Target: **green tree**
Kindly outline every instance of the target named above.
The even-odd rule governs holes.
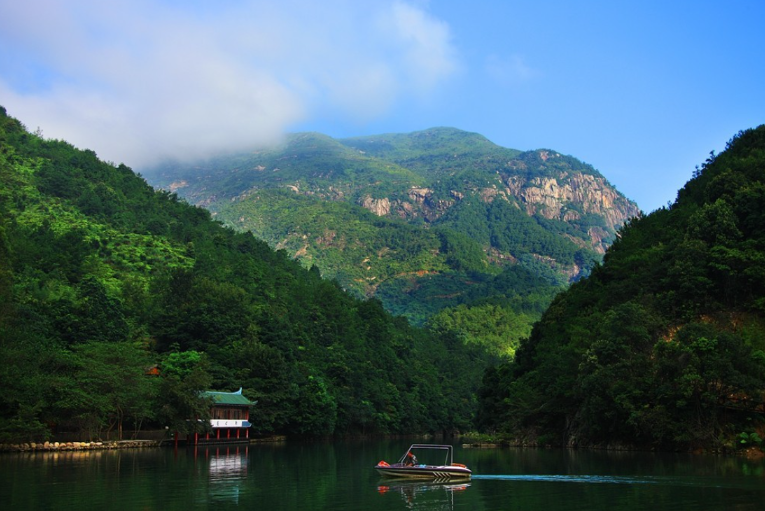
[[[78,387],[68,389],[70,392],[83,395],[84,399],[79,409],[73,411],[80,417],[91,416],[92,423],[104,427],[107,440],[115,428],[117,439],[123,439],[125,423],[131,423],[134,432],[138,431],[144,421],[152,416],[155,408],[156,380],[147,374],[147,369],[151,364],[151,359],[146,351],[129,343],[87,342],[74,347],[73,352],[75,372],[71,385]]]
[[[193,351],[170,354],[160,367],[161,374],[159,382],[157,419],[158,423],[165,426],[168,430],[183,433],[205,432],[209,426],[210,414],[212,403],[209,399],[203,398],[202,392],[210,390],[212,383],[212,378],[206,369],[207,363],[204,357],[200,353]]]

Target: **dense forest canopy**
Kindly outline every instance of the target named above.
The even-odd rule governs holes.
[[[200,389],[233,390],[243,386],[245,395],[258,403],[251,415],[256,433],[280,432],[290,434],[405,433],[469,429],[476,404],[475,394],[483,370],[491,357],[480,343],[469,343],[446,328],[427,330],[411,327],[406,320],[390,316],[377,300],[362,300],[346,294],[334,282],[322,279],[316,268],[304,269],[283,251],[275,251],[248,233],[238,233],[212,220],[208,211],[188,205],[171,192],[154,190],[128,167],[101,162],[94,152],[32,134],[0,107],[0,360],[0,440],[45,438],[53,432],[75,431],[89,437],[120,436],[145,424],[185,429],[196,424],[185,419],[205,416],[207,404],[198,398]],[[159,367],[159,378],[145,374],[153,365]]]
[[[719,156],[712,155],[678,194],[675,204],[629,222],[591,275],[557,296],[527,340],[522,342],[514,361],[488,370],[481,393],[480,421],[482,426],[528,442],[577,445],[617,443],[677,447],[717,447],[762,440],[765,408],[765,125],[737,134]]]

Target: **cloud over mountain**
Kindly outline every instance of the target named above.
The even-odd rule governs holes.
[[[75,144],[93,148],[104,158],[138,167],[165,157],[191,158],[277,140],[292,124],[309,119],[320,109],[332,109],[340,116],[362,120],[381,115],[400,98],[425,94],[439,82],[456,72],[458,65],[448,25],[430,15],[420,4],[383,0],[362,3],[345,0],[329,0],[319,3],[306,0],[269,1],[246,0],[211,4],[202,1],[148,0],[108,2],[96,1],[32,0],[0,4],[0,103],[33,127],[42,126],[45,137],[64,138]],[[36,88],[26,86],[28,75],[38,76]]]

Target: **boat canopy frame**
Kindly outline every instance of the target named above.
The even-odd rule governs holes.
[[[398,463],[403,465],[407,458],[412,451],[417,449],[428,450],[442,450],[446,451],[445,457],[445,461],[444,465],[448,466],[453,464],[453,446],[444,444],[412,444],[409,448],[399,460]]]

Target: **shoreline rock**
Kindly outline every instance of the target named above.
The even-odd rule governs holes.
[[[161,442],[152,440],[124,440],[120,441],[105,441],[83,442],[52,442],[47,441],[43,443],[32,442],[28,443],[0,444],[0,452],[50,452],[73,451],[100,450],[132,449],[139,448],[159,447]]]

